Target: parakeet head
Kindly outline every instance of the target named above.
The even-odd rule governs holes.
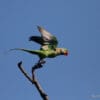
[[[68,54],[68,50],[64,48],[61,48],[60,50],[61,54],[67,56]]]

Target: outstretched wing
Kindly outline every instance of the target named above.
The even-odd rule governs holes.
[[[43,28],[39,26],[37,26],[38,29],[41,34],[41,37],[37,36],[32,36],[28,39],[31,41],[34,41],[42,45],[42,46],[46,45],[45,46],[47,45],[50,49],[55,49],[57,47],[58,43],[58,42],[55,36],[54,36],[47,31]]]
[[[44,39],[43,41],[42,37],[38,36],[31,36],[29,39],[29,41],[34,41],[40,44],[41,45],[45,44],[44,43]]]
[[[48,42],[52,40],[53,35],[52,35],[47,31],[43,28],[39,26],[37,26],[38,29],[41,34],[42,37],[44,41],[48,41]]]

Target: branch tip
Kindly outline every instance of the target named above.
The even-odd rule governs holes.
[[[18,64],[18,68],[19,67],[22,65],[22,61],[21,60]]]

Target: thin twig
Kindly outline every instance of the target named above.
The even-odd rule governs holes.
[[[33,84],[34,83],[32,79],[25,71],[22,66],[22,61],[18,63],[18,67],[27,79]]]
[[[29,76],[23,68],[22,65],[22,61],[18,63],[18,67],[25,77],[33,84],[34,84],[40,95],[43,100],[48,100],[48,97],[46,93],[44,93],[44,92],[40,85],[35,76],[35,70],[41,67],[38,65],[36,65],[32,68],[34,68],[34,71],[32,71],[32,78]],[[37,66],[39,67],[36,67]]]

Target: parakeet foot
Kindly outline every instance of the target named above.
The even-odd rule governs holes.
[[[32,68],[32,74],[35,70],[36,69],[44,67],[42,65],[42,64],[39,63],[35,64]]]
[[[46,61],[42,59],[43,60],[39,60],[38,63],[35,64],[32,68],[32,73],[36,70],[34,69],[42,68],[44,66],[42,65],[46,63]]]
[[[43,64],[47,63],[46,62],[46,61],[42,59],[41,61],[40,59],[38,63]]]

